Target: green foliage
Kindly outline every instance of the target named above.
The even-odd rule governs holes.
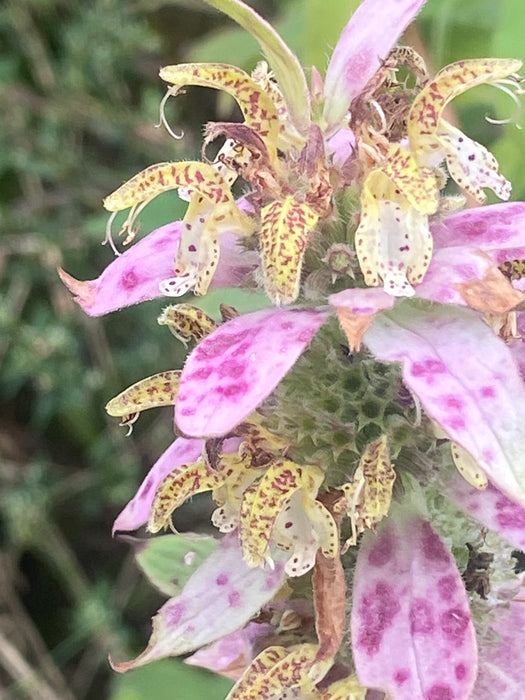
[[[187,581],[194,572],[214,550],[219,542],[214,537],[190,533],[186,534],[170,534],[144,540],[136,540],[131,543],[136,547],[136,561],[151,583],[167,596],[173,597],[179,594]]]
[[[189,698],[202,698],[208,700],[222,700],[227,694],[233,683],[224,678],[219,679],[209,672],[196,673],[196,670],[178,660],[161,660],[131,671],[124,676],[114,680],[111,700],[158,700],[185,700]]]

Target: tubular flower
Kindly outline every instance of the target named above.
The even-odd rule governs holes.
[[[118,212],[130,209],[121,229],[128,247],[97,279],[81,282],[59,271],[84,311],[95,317],[144,300],[193,294],[194,299],[166,306],[157,318],[189,351],[183,368],[150,374],[110,400],[106,411],[131,428],[143,410],[171,407],[177,439],[161,455],[114,523],[114,531],[131,531],[145,526],[151,535],[173,527],[172,514],[196,493],[207,493],[214,504],[210,522],[221,537],[200,542],[175,532],[147,540],[146,551],[158,541],[176,549],[182,573],[166,582],[157,570],[148,575],[170,597],[154,619],[150,645],[135,659],[113,665],[121,671],[166,656],[196,652],[190,663],[203,663],[238,680],[229,699],[307,697],[330,700],[365,697],[368,688],[395,700],[491,698],[493,678],[502,694],[514,695],[520,680],[507,662],[513,642],[502,620],[517,629],[520,618],[513,598],[520,588],[511,552],[525,548],[525,387],[524,318],[525,202],[512,202],[467,209],[466,199],[443,194],[449,178],[482,205],[487,187],[505,201],[511,190],[492,154],[443,118],[445,107],[459,94],[482,83],[516,85],[520,62],[510,59],[474,59],[456,62],[429,79],[423,60],[412,48],[394,46],[425,0],[363,0],[343,31],[323,78],[314,68],[310,90],[298,60],[272,27],[241,0],[206,0],[253,34],[266,58],[250,74],[231,65],[198,63],[164,67],[159,75],[169,86],[164,102],[192,84],[225,91],[238,101],[242,122],[207,124],[203,146],[220,137],[225,139],[213,161],[151,164],[103,201],[111,214],[106,237],[116,250],[110,229]],[[133,242],[136,220],[145,204],[171,188],[188,204],[185,217]],[[243,314],[230,305],[247,290],[255,300]],[[220,313],[207,313],[210,289],[221,295]],[[513,645],[514,669],[523,663],[523,644]],[[236,201],[231,188],[240,177],[245,195]]]

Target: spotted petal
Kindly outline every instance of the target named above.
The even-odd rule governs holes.
[[[179,465],[160,482],[156,490],[147,527],[149,532],[156,533],[170,525],[173,512],[187,499],[199,493],[210,491],[222,485],[225,476],[210,467],[205,459],[201,457],[196,461],[183,465]]]
[[[329,311],[316,309],[267,309],[233,319],[202,340],[190,355],[183,370],[175,413],[176,423],[181,431],[188,436],[220,436],[226,434],[257,407],[270,393],[293,365],[327,317]]]
[[[511,285],[492,260],[489,254],[464,246],[452,246],[448,248],[442,248],[434,252],[430,265],[421,284],[417,288],[417,295],[422,298],[449,304],[467,305],[482,311],[492,313],[504,313],[513,308],[522,301],[523,295]]]
[[[477,85],[494,82],[506,77],[520,69],[522,61],[511,59],[491,59],[487,58],[459,61],[444,68],[436,76],[416,97],[410,111],[408,123],[408,135],[411,149],[418,164],[424,166],[437,167],[445,157],[450,174],[460,186],[469,192],[482,204],[485,200],[484,187],[489,187],[506,200],[510,194],[510,184],[498,172],[498,162],[484,147],[468,138],[442,118],[443,110],[450,101],[467,90]]]
[[[245,29],[258,41],[274,72],[288,108],[292,121],[300,132],[306,132],[310,123],[310,112],[309,95],[305,75],[298,59],[289,48],[271,25],[259,15],[249,6],[240,0],[205,0],[209,4],[225,13]]]
[[[424,4],[425,0],[364,0],[355,12],[343,31],[334,50],[326,73],[324,93],[326,98],[324,110],[324,117],[328,125],[333,127],[340,124],[349,108],[350,104],[362,91],[367,83],[381,66],[381,62],[387,55],[399,37]]]
[[[255,659],[235,687],[225,700],[272,700],[276,698],[293,697],[316,698],[315,689],[309,676],[315,668],[314,662],[318,647],[313,644],[301,644],[289,649],[277,646],[268,647]],[[292,691],[297,690],[297,694]]]
[[[453,247],[458,246],[467,247],[474,251],[479,250],[489,254],[494,262],[498,265],[505,261],[515,258],[525,257],[525,247],[523,237],[523,231],[525,227],[525,202],[510,202],[481,207],[471,208],[451,215],[444,219],[431,224],[431,230],[434,240],[436,249]]]
[[[181,465],[196,461],[202,453],[204,443],[200,440],[179,438],[173,442],[152,467],[133,498],[120,513],[113,524],[113,532],[135,530],[148,522],[155,493],[159,484],[172,470]]]
[[[521,417],[525,414],[525,388],[509,349],[475,313],[466,309],[435,306],[428,309],[410,302],[405,302],[392,311],[380,313],[365,336],[365,343],[380,360],[403,363],[403,381],[420,399],[427,413],[440,424],[450,438],[467,450],[494,484],[518,502],[525,505],[525,427]]]
[[[365,686],[383,689],[392,700],[412,700],[416,698],[443,698],[463,700],[469,697],[477,672],[476,638],[464,585],[452,557],[440,538],[426,521],[405,505],[379,527],[377,534],[365,533],[359,550],[355,572],[351,624],[353,653],[359,680]]]
[[[310,234],[320,217],[305,203],[298,202],[290,195],[283,202],[275,201],[263,208],[261,212],[261,226],[260,239],[262,259],[262,264],[267,294],[276,305],[293,303],[298,296],[303,258]]]
[[[236,534],[222,538],[220,544],[188,580],[181,594],[165,603],[153,619],[153,632],[146,650],[133,660],[112,664],[117,671],[125,671],[157,659],[189,653],[242,627],[276,594],[284,581],[284,569],[277,552],[274,570],[267,571],[250,567],[243,561]]]
[[[334,557],[337,551],[337,529],[334,521],[328,510],[314,499],[325,474],[316,466],[300,466],[290,461],[278,461],[271,465],[264,476],[245,493],[241,508],[240,536],[246,561],[254,565],[260,565],[270,558],[270,541],[274,541],[282,548],[293,552],[285,568],[289,576],[303,575],[314,566],[317,550],[321,548],[326,557]]]

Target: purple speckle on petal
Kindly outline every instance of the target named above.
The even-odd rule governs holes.
[[[410,624],[410,629],[412,634],[428,634],[432,632],[434,628],[433,611],[433,606],[428,600],[421,598],[416,598],[411,605],[409,614]]]
[[[136,273],[133,268],[128,270],[121,276],[120,283],[123,288],[127,290],[133,289],[137,286],[139,279]]]
[[[244,382],[238,382],[240,383],[229,384],[217,387],[217,394],[221,395],[225,397],[232,397],[242,395],[247,393],[248,389],[248,385]]]
[[[173,245],[173,239],[171,235],[169,236],[165,236],[156,240],[153,246],[155,250],[163,250],[168,246],[172,247]]]
[[[448,601],[452,598],[456,590],[457,585],[455,578],[451,575],[442,577],[438,580],[437,585],[438,592],[440,596],[443,600]]]
[[[426,379],[427,383],[431,384],[434,380],[434,375],[446,373],[446,367],[442,361],[432,358],[425,360],[412,363],[411,372],[412,376],[417,377],[422,377]]]
[[[454,410],[458,410],[464,407],[464,402],[462,398],[458,396],[454,395],[447,395],[442,398],[443,406],[447,409]]]
[[[253,345],[249,342],[244,342],[246,343],[241,343],[238,348],[237,348],[232,352],[232,356],[235,357],[243,356],[247,354],[247,352],[253,349]]]
[[[186,379],[187,381],[196,380],[204,380],[208,378],[211,374],[214,368],[208,365],[204,365],[199,368],[189,375]],[[180,401],[180,395],[179,398]]]
[[[227,377],[234,378],[238,378],[244,374],[245,370],[245,364],[240,363],[232,359],[226,360],[219,365],[216,370],[218,375],[222,378]]]
[[[282,329],[287,331],[292,329],[294,327],[294,323],[290,320],[289,320],[282,322],[280,325]]]
[[[449,639],[458,646],[462,644],[464,635],[468,626],[470,619],[469,615],[465,612],[458,608],[452,608],[441,614],[440,621],[440,625],[442,630]]]
[[[313,333],[311,329],[306,329],[297,335],[297,341],[300,343],[306,343],[310,341],[312,337]]]
[[[187,407],[183,407],[180,411],[181,415],[184,416],[191,416],[195,415],[196,411],[196,406],[189,406]]]
[[[410,678],[410,672],[408,669],[404,668],[402,669],[398,669],[395,673],[393,677],[395,682],[398,686],[400,686]]]
[[[459,430],[465,427],[465,423],[464,419],[460,416],[454,416],[449,419],[443,422],[443,424],[454,430]]]
[[[429,560],[447,562],[448,564],[449,558],[449,553],[438,535],[432,529],[429,523],[426,522],[422,524],[421,542],[425,557]]]
[[[141,490],[140,496],[142,497],[146,497],[150,491],[153,486],[154,482],[154,480],[151,476],[149,477],[148,477],[143,486]]]
[[[454,694],[450,686],[446,684],[440,683],[435,683],[425,694],[425,700],[454,700]]]
[[[186,606],[185,603],[179,601],[172,606],[167,609],[166,611],[167,625],[176,625],[181,621],[182,617],[186,610]]]
[[[525,529],[525,509],[514,503],[504,496],[503,496],[496,501],[496,510],[498,511],[496,518],[498,523],[502,529]]]
[[[369,553],[368,558],[369,563],[374,566],[380,567],[386,564],[392,557],[394,542],[393,536],[391,532],[384,532]]]
[[[482,398],[494,398],[496,394],[496,391],[494,386],[489,385],[487,386],[483,386],[481,389],[480,393]]]
[[[216,581],[217,585],[222,586],[227,584],[229,580],[229,578],[227,574],[226,573],[222,573],[217,576],[217,577]]]
[[[239,591],[238,590],[234,590],[229,593],[228,598],[229,603],[231,607],[237,607],[240,605],[241,601],[241,595]]]
[[[401,609],[398,597],[392,588],[384,581],[379,581],[370,592],[362,597],[359,606],[359,614],[361,621],[358,639],[358,645],[364,647],[368,655],[372,656],[379,650],[384,633],[392,624],[395,617]]]
[[[461,681],[462,680],[466,677],[467,673],[467,668],[464,663],[460,663],[455,666],[455,675],[457,679]]]

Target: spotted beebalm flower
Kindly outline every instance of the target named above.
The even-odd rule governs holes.
[[[84,311],[95,316],[154,297],[205,296],[210,288],[235,287],[267,294],[263,308],[242,315],[225,303],[215,318],[187,300],[164,308],[158,320],[191,350],[183,368],[152,374],[110,399],[106,410],[131,429],[143,410],[174,405],[177,440],[164,452],[115,521],[114,531],[130,531],[145,526],[151,535],[171,526],[173,512],[196,493],[209,493],[215,505],[211,520],[222,539],[197,565],[193,543],[174,534],[189,572],[155,618],[149,647],[134,660],[113,664],[122,671],[164,656],[195,652],[192,660],[238,680],[229,699],[303,697],[323,699],[364,698],[370,688],[381,698],[443,700],[521,696],[518,669],[523,665],[518,596],[521,582],[514,572],[513,550],[525,547],[525,362],[522,342],[525,256],[525,202],[465,208],[466,197],[443,194],[448,179],[483,205],[486,187],[506,201],[511,189],[492,154],[447,121],[443,110],[457,95],[484,82],[518,86],[519,60],[472,59],[451,64],[429,79],[423,60],[413,49],[394,45],[425,0],[363,0],[343,31],[323,78],[314,67],[310,89],[298,60],[268,23],[240,0],[206,0],[253,33],[267,58],[249,74],[229,64],[185,64],[161,69],[169,99],[189,84],[212,87],[232,94],[242,111],[242,123],[208,123],[204,142],[225,139],[213,162],[160,163],[148,167],[103,200],[111,215],[106,238],[118,253],[110,229],[118,211],[130,210],[121,230],[131,244],[140,210],[157,194],[175,188],[188,205],[184,218],[152,232],[119,255],[96,280],[81,282],[60,271]],[[235,201],[230,188],[241,177],[245,196]],[[402,65],[409,78],[397,78]]]

